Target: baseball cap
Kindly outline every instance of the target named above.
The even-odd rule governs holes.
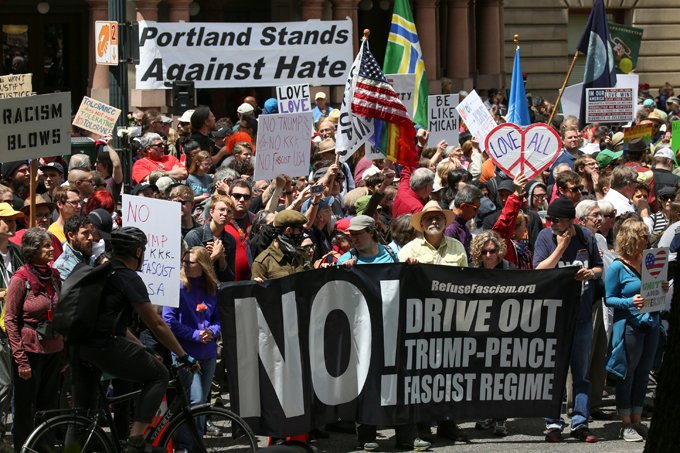
[[[190,109],[190,110],[185,111],[178,120],[178,122],[183,123],[190,123],[191,121],[191,116],[193,115],[194,111],[194,109]]]
[[[45,171],[49,169],[53,169],[56,170],[63,175],[64,173],[64,169],[62,165],[60,163],[56,162],[50,162],[46,164],[39,167],[40,171]]]
[[[654,157],[661,157],[669,159],[674,160],[674,155],[673,151],[669,148],[665,147],[659,149],[655,152]]]
[[[99,232],[103,239],[108,240],[111,238],[111,234],[113,226],[113,222],[111,214],[106,210],[102,208],[99,208],[94,210],[89,213],[88,218],[93,225]]]
[[[225,127],[223,127],[211,133],[211,136],[214,138],[223,138],[227,136],[229,132],[229,130]]]
[[[365,229],[372,228],[375,226],[375,221],[372,217],[365,215],[357,215],[350,220],[350,224],[347,230],[350,231],[361,231]]]
[[[250,113],[254,111],[254,109],[252,105],[244,102],[237,109],[237,113],[241,114],[245,114]]]
[[[161,122],[164,124],[171,124],[172,122],[172,118],[165,115],[161,115]]]
[[[324,92],[320,91],[316,93],[314,98],[315,100],[320,99],[326,99],[326,94]]]
[[[617,151],[613,151],[608,149],[604,149],[597,154],[596,160],[601,169],[602,168],[606,167],[613,161],[620,158],[623,154],[623,150]]]

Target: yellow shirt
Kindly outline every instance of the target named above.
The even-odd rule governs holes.
[[[420,264],[435,264],[464,267],[468,266],[467,256],[463,244],[456,239],[450,237],[444,236],[439,247],[436,249],[428,242],[423,238],[417,238],[404,245],[398,253],[399,260],[403,262],[408,258],[416,258]]]
[[[54,236],[58,238],[61,243],[67,242],[66,241],[66,237],[63,228],[56,223],[52,223],[48,228],[48,232],[52,233]]]

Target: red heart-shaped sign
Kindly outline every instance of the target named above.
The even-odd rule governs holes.
[[[486,152],[496,166],[503,170],[509,176],[513,178],[523,173],[529,180],[533,179],[556,160],[562,150],[562,145],[559,135],[550,127],[543,123],[533,124],[523,129],[519,126],[512,123],[504,123],[494,128],[487,136],[485,142]]]

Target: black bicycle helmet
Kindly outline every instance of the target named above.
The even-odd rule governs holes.
[[[113,231],[111,235],[111,243],[114,255],[133,255],[137,249],[137,248],[146,246],[147,240],[146,234],[139,228],[130,226],[126,226],[118,230]]]

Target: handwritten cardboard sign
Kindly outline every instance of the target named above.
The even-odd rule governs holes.
[[[312,110],[311,106],[309,90],[309,84],[299,84],[295,85],[278,86],[276,89],[277,91],[277,97],[278,111],[280,114],[287,113],[310,112]]]
[[[473,137],[475,137],[479,143],[481,149],[485,151],[485,143],[487,135],[497,126],[493,118],[474,89],[464,100],[460,102],[456,108],[462,120],[469,130]]]
[[[487,135],[485,144],[487,153],[497,167],[502,169],[505,173],[513,178],[520,174],[524,174],[529,180],[534,178],[555,161],[561,151],[562,145],[559,135],[547,125],[542,123],[533,124],[523,129],[512,123],[505,123],[496,127]]]
[[[6,99],[0,99],[0,162],[70,154],[71,150],[70,130],[71,106],[71,92],[58,93]]]
[[[121,110],[91,98],[85,96],[82,101],[75,117],[73,121],[73,125],[89,131],[103,136],[112,133]]]
[[[32,74],[14,74],[12,75],[0,76],[0,99],[4,99],[29,96],[33,95],[32,88]]]
[[[271,179],[282,173],[292,177],[308,175],[309,171],[311,139],[310,131],[312,130],[313,117],[311,112],[283,114],[261,115],[258,120],[257,147],[257,155],[255,161],[255,169],[254,180]]]
[[[459,137],[460,117],[455,107],[459,104],[459,94],[448,94],[446,95],[438,95],[428,96],[428,114],[429,146],[436,146],[441,140],[445,140],[450,146],[457,146],[459,142]]]
[[[123,226],[136,226],[147,234],[147,242],[144,260],[139,274],[146,285],[150,301],[156,305],[179,307],[179,276],[181,261],[181,204],[176,202],[122,194]]]
[[[385,74],[386,78],[393,88],[406,108],[410,118],[413,119],[415,107],[415,74]]]
[[[644,307],[640,310],[643,312],[653,312],[665,309],[666,294],[661,287],[662,283],[667,281],[668,277],[668,270],[669,248],[645,249],[642,254],[643,258],[642,262],[641,277],[641,289],[640,294],[644,299]]]

